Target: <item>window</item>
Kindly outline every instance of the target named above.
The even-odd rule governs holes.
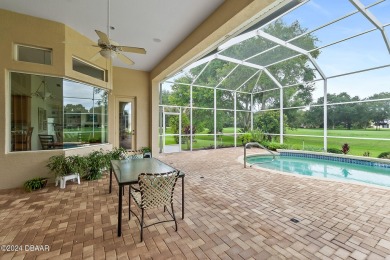
[[[107,140],[107,125],[108,121],[107,108],[107,93],[105,90],[69,80],[64,80],[64,95],[63,99],[64,109],[64,127],[63,131],[64,137],[64,142],[73,143],[71,142],[92,143],[105,143]]]
[[[41,64],[51,65],[52,63],[52,49],[36,47],[21,45],[16,45],[16,60],[20,61],[36,63]]]
[[[107,100],[107,93],[105,90],[92,86],[58,78],[12,72],[11,75],[11,139],[10,143],[11,151],[23,151],[49,149],[60,149],[71,148],[98,143],[106,143],[108,138],[107,125],[108,120],[107,109],[108,105]],[[51,144],[46,145],[43,140],[45,138],[49,139]]]
[[[105,74],[106,74],[105,70],[103,70],[99,68],[89,64],[76,58],[73,58],[72,61],[73,66],[73,70],[74,70],[83,74],[99,79],[104,81],[106,79]]]

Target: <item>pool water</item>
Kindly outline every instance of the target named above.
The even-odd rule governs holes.
[[[390,169],[363,165],[354,164],[342,162],[324,160],[313,158],[302,158],[291,156],[277,156],[274,161],[271,156],[253,156],[247,158],[247,162],[257,167],[264,168],[303,175],[319,177],[338,180],[371,184],[382,186],[390,187]]]

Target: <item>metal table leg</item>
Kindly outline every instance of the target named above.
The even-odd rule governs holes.
[[[122,187],[124,186],[120,185],[119,184],[119,189],[118,193],[119,197],[118,210],[118,237],[122,236],[121,235],[122,216]]]
[[[184,175],[182,178],[182,219],[184,219]]]
[[[111,165],[110,170],[110,174],[109,189],[109,193],[111,193],[112,189],[112,172],[113,170]]]

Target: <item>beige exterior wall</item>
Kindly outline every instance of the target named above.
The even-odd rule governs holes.
[[[262,15],[271,9],[289,1],[285,0],[227,0],[149,73],[120,68],[110,70],[111,66],[110,62],[101,58],[92,63],[102,69],[108,69],[108,82],[100,81],[72,70],[72,55],[84,61],[88,61],[99,50],[88,46],[95,43],[63,24],[6,11],[0,9],[0,71],[0,122],[4,122],[0,126],[0,189],[10,188],[20,186],[25,180],[38,176],[47,176],[48,172],[45,166],[50,156],[63,153],[69,154],[80,153],[84,154],[94,147],[79,150],[57,151],[38,151],[9,153],[10,123],[9,76],[9,71],[13,71],[52,76],[63,77],[110,89],[113,89],[109,98],[109,141],[113,146],[117,146],[119,140],[117,131],[118,117],[116,109],[116,102],[122,98],[135,98],[136,110],[136,148],[151,146],[154,153],[158,152],[158,126],[159,82],[169,75],[193,61],[214,48],[222,41],[241,26],[247,24],[249,19]],[[13,43],[18,43],[49,48],[53,48],[53,65],[42,65],[14,61],[13,56]],[[112,145],[102,146],[109,149]]]
[[[50,156],[65,153],[65,151],[58,150],[46,151],[9,152],[10,134],[10,109],[9,72],[11,71],[60,77],[64,77],[78,81],[103,87],[110,87],[110,84],[72,71],[72,57],[73,55],[87,62],[95,53],[96,49],[87,47],[93,43],[93,42],[66,26],[62,24],[50,21],[3,10],[0,10],[0,110],[0,189],[19,187],[28,179],[40,176],[45,177],[49,177],[49,172],[45,166]],[[40,47],[49,48],[53,49],[52,61],[52,65],[45,65],[15,61],[13,54],[14,44],[22,44]],[[99,146],[80,149],[69,149],[66,153],[86,153],[94,149],[111,147],[111,145],[99,145]],[[93,64],[101,68],[106,68],[106,63],[105,59],[99,59]],[[86,47],[80,47],[80,43],[85,43]]]
[[[119,144],[119,135],[118,131],[119,119],[119,111],[117,111],[117,103],[120,100],[124,100],[133,98],[135,101],[135,150],[146,146],[150,146],[149,134],[150,130],[149,131],[150,106],[150,94],[149,73],[147,72],[139,71],[116,67],[113,68],[113,90],[109,98],[109,116],[110,114],[109,142],[113,144],[116,148]]]

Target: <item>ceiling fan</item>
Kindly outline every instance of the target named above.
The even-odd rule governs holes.
[[[124,55],[122,52],[127,52],[141,54],[146,54],[146,50],[143,48],[124,46],[119,45],[119,44],[112,40],[104,33],[98,30],[95,30],[95,31],[99,37],[98,42],[96,47],[100,47],[101,49],[96,55],[91,58],[91,62],[97,59],[101,56],[107,59],[115,58],[117,57],[123,62],[129,65],[133,65],[134,63],[131,59]]]

